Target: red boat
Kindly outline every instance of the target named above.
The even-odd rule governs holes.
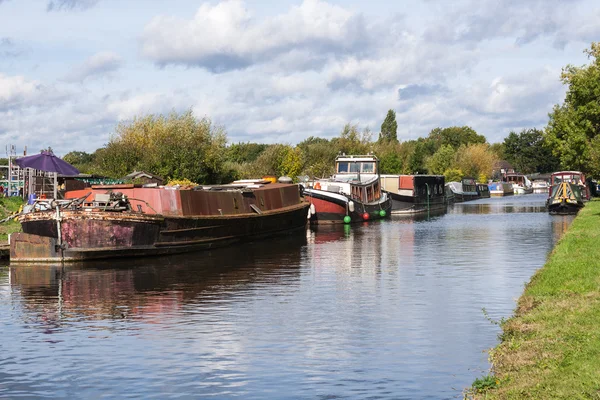
[[[304,183],[304,197],[311,203],[310,212],[311,210],[310,223],[315,224],[347,223],[379,219],[389,216],[392,206],[392,201],[388,194],[382,191],[379,170],[379,161],[374,155],[358,156],[344,156],[336,157],[336,174],[330,178]]]
[[[11,235],[11,262],[58,262],[121,257],[132,257],[180,253],[217,247],[237,242],[301,229],[305,227],[309,204],[300,197],[298,185],[275,183],[260,180],[239,182],[228,185],[198,187],[191,189],[179,189],[168,187],[143,187],[136,185],[93,186],[89,189],[67,192],[66,200],[37,202],[34,210],[19,217],[23,232]]]

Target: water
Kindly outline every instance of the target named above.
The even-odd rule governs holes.
[[[573,217],[548,215],[543,208],[544,195],[527,195],[456,204],[446,214],[428,219],[398,218],[356,226],[320,228],[293,237],[281,238],[213,251],[173,257],[58,267],[0,267],[0,398],[242,398],[246,399],[287,398],[427,399],[462,398],[462,390],[489,370],[486,351],[497,343],[499,328],[484,317],[483,307],[492,319],[509,317],[524,286],[568,226]]]

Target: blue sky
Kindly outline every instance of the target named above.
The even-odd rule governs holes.
[[[61,155],[73,150],[93,151],[107,143],[117,124],[140,115],[192,108],[198,117],[207,117],[226,128],[230,142],[247,141],[294,144],[310,136],[335,137],[347,122],[370,128],[376,136],[388,109],[397,111],[398,139],[405,140],[427,135],[432,128],[467,124],[493,142],[501,141],[510,131],[545,126],[552,106],[564,100],[565,88],[559,80],[562,66],[588,63],[583,51],[600,38],[600,3],[585,0],[421,1],[287,1],[93,0],[0,0],[0,151],[4,157],[5,145],[27,146],[30,153],[49,146]]]

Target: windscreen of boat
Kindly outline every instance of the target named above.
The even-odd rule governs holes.
[[[563,182],[565,182],[577,184],[582,184],[580,175],[572,174],[563,174],[559,175],[555,175],[553,178],[553,183],[555,184],[559,184]]]
[[[337,164],[337,173],[355,173],[353,174],[364,173],[371,174],[375,173],[375,162],[356,162],[338,161]]]

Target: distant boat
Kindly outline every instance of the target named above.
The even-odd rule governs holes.
[[[487,184],[483,183],[477,183],[477,190],[481,198],[490,198],[490,190]]]
[[[490,190],[490,195],[494,197],[502,196],[506,196],[513,195],[514,193],[513,185],[509,183],[505,182],[493,182],[489,184],[488,183],[489,192]]]
[[[547,193],[550,187],[548,181],[542,179],[532,180],[532,186],[534,193]]]
[[[335,175],[327,179],[319,179],[302,183],[304,188],[303,193],[306,200],[310,202],[310,224],[318,224],[347,223],[380,219],[390,216],[392,201],[386,191],[382,191],[379,170],[379,160],[373,155],[343,155],[335,158]]]
[[[525,175],[518,173],[509,173],[504,175],[503,180],[505,182],[512,184],[514,194],[529,194],[533,193],[533,189],[530,181]]]
[[[450,182],[445,184],[446,190],[446,194],[447,198],[451,201],[458,202],[463,202],[473,200],[480,198],[480,194],[477,190],[477,184],[473,178],[468,177],[464,177],[460,182]]]
[[[550,194],[546,202],[547,209],[552,214],[573,214],[578,212],[584,205],[584,201],[590,200],[590,192],[587,186],[584,174],[579,171],[560,171],[551,174],[551,185]]]
[[[445,210],[447,205],[444,192],[445,180],[444,175],[381,175],[382,188],[388,193],[392,200],[392,214],[412,214],[421,213],[429,211],[438,211]]]

